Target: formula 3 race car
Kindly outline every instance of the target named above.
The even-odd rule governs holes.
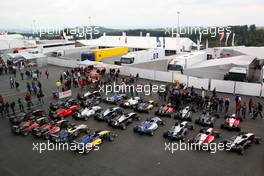
[[[79,105],[74,105],[70,106],[70,107],[66,109],[62,108],[57,110],[57,111],[54,112],[50,111],[50,114],[49,112],[51,118],[54,119],[60,119],[68,117],[72,115],[73,115],[73,114],[79,107]]]
[[[117,106],[113,107],[112,107],[104,111],[101,115],[95,116],[96,121],[97,120],[109,122],[110,120],[119,115],[123,114],[123,109],[121,107]]]
[[[77,97],[78,100],[83,101],[88,99],[95,98],[101,99],[101,95],[99,91],[95,91],[91,92],[89,91],[87,92],[82,95],[78,94]]]
[[[161,116],[172,117],[175,112],[175,110],[173,106],[169,103],[167,104],[165,104],[160,107],[156,112],[155,110],[155,115]]]
[[[141,102],[143,100],[139,97],[133,97],[121,103],[120,106],[126,108],[134,108],[138,105],[137,104]]]
[[[156,105],[157,107],[157,102],[156,104],[154,100],[150,100],[148,101],[142,102],[138,104],[134,110],[140,112],[142,112],[149,113],[151,109],[152,110]]]
[[[192,112],[194,112],[193,108],[189,107],[191,106],[186,106],[186,107],[182,109],[177,113],[174,114],[174,118],[179,120],[186,121],[192,121]]]
[[[116,95],[109,97],[107,97],[103,98],[103,102],[111,104],[117,104],[122,101],[122,100],[127,99],[127,95],[125,94],[118,94],[120,95]]]
[[[217,132],[213,130],[215,129],[211,128],[207,128],[209,129],[201,129],[198,135],[194,138],[190,140],[189,139],[189,143],[191,143],[195,144],[199,147],[205,145],[209,146],[209,144],[210,144],[216,139],[214,138],[219,138],[220,136],[221,135]]]
[[[44,117],[46,114],[44,110],[42,109],[36,109],[38,110],[33,110],[29,112],[25,113],[19,113],[18,115],[10,117],[9,120],[11,123],[15,125],[21,123],[23,121],[31,120],[36,118],[39,117]]]
[[[44,124],[38,128],[33,129],[32,131],[32,135],[36,138],[41,138],[43,134],[52,128],[52,126],[57,122],[51,121],[48,122]]]
[[[82,134],[88,134],[92,131],[91,130],[87,125],[83,124],[77,124],[79,125],[74,125],[66,129],[61,130],[56,133],[51,134],[50,139],[51,141],[56,142],[65,142],[72,141],[77,138]]]
[[[42,134],[43,138],[48,140],[53,134],[55,134],[64,129],[66,129],[72,126],[71,122],[70,124],[69,121],[65,120],[60,120],[56,122],[55,125],[54,125],[47,131]]]
[[[137,115],[136,113],[127,113],[120,115],[114,118],[109,121],[109,125],[116,128],[126,129],[126,126],[133,122],[133,120],[140,120],[140,119]]]
[[[68,108],[74,105],[78,105],[81,103],[77,100],[72,98],[68,99],[63,101],[61,100],[54,101],[50,103],[50,109],[51,111],[55,111],[61,108]]]
[[[200,124],[198,125],[205,126],[214,127],[215,119],[220,117],[218,116],[220,115],[210,112],[206,111],[208,112],[204,112],[199,118],[195,120],[195,124]]]
[[[158,117],[154,117],[150,119],[148,119],[140,124],[141,125],[136,125],[134,128],[134,132],[141,134],[148,134],[152,136],[154,135],[154,131],[157,130],[159,125],[165,125],[163,121],[164,120],[162,120]]]
[[[50,120],[46,117],[41,117],[37,119],[32,121],[32,123],[27,127],[23,129],[22,129],[20,133],[25,136],[32,132],[34,129],[38,129],[39,128],[44,124],[48,122]]]
[[[84,107],[89,107],[99,105],[101,100],[101,97],[92,97],[92,98],[81,101],[81,106]]]
[[[80,153],[87,153],[94,149],[103,143],[103,141],[107,140],[109,141],[113,141],[116,136],[112,131],[104,130],[106,131],[96,131],[95,133],[88,135],[87,135],[83,137],[73,141],[73,142],[76,147],[76,151],[78,151]]]
[[[238,117],[234,114],[231,116],[227,115],[225,118],[225,122],[222,124],[221,124],[220,128],[222,129],[235,130],[240,132],[241,131],[240,122],[241,122],[239,117]]]
[[[230,139],[226,139],[222,142],[225,144],[225,148],[228,150],[235,151],[239,153],[240,154],[244,154],[245,150],[248,146],[253,143],[260,144],[261,142],[261,138],[257,137],[256,136],[254,133],[241,132],[236,136],[234,136]]]
[[[184,121],[180,123],[178,122],[176,122],[174,126],[170,127],[172,128],[170,129],[163,134],[164,138],[166,138],[172,140],[180,140],[184,141],[185,139],[186,133],[187,135],[188,130],[192,130],[194,129],[193,125],[190,125],[188,121]]]
[[[102,108],[99,106],[94,106],[90,108],[86,108],[79,110],[77,110],[72,116],[75,120],[79,120],[82,119],[86,121],[87,120],[92,117],[98,116],[101,115],[97,113],[101,112]]]

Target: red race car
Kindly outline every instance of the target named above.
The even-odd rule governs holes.
[[[46,117],[43,117],[39,118],[35,120],[33,120],[29,126],[21,130],[21,134],[25,136],[29,134],[29,133],[33,131],[33,129],[37,129],[38,128],[42,125],[48,122],[49,119]]]
[[[203,129],[201,129],[198,135],[194,138],[188,141],[191,143],[195,144],[199,147],[203,146],[204,145],[208,145],[214,141],[216,139],[214,138],[219,138],[220,136],[221,135],[217,132],[215,132],[213,128],[208,128],[207,130]]]
[[[222,124],[221,124],[220,128],[222,129],[235,130],[240,132],[241,130],[240,124],[241,120],[239,117],[234,114],[232,116],[228,115],[225,118],[225,122]]]
[[[54,126],[53,126],[47,131],[43,134],[43,136],[45,139],[49,139],[51,135],[57,133],[61,130],[66,128],[70,126],[70,125],[69,121],[65,120],[59,120],[61,121],[57,121]]]
[[[53,121],[50,121],[44,124],[40,127],[38,128],[34,128],[32,131],[32,135],[37,138],[38,138],[42,137],[44,133],[51,129],[54,125],[55,124],[57,123]]]
[[[165,104],[158,109],[155,113],[155,115],[163,116],[172,117],[173,113],[174,113],[175,109],[170,103],[166,104]]]
[[[54,119],[58,119],[59,117],[59,119],[67,117],[72,115],[79,107],[79,105],[73,105],[68,108],[66,109],[63,108],[59,109],[53,113],[54,112],[50,112],[50,117]]]

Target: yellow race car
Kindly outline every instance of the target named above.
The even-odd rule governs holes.
[[[117,135],[115,134],[111,131],[106,130],[104,131],[97,131],[89,135],[87,135],[79,139],[74,141],[74,142],[77,147],[76,149],[79,151],[83,151],[83,152],[87,153],[92,150],[98,150],[99,148],[98,146],[103,143],[104,140],[113,141],[114,139]]]
[[[148,101],[147,101],[140,103],[136,106],[135,111],[141,112],[145,112],[147,113],[155,107],[159,105],[154,101],[156,100],[150,100]]]

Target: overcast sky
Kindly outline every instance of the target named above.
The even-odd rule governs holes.
[[[183,26],[206,26],[229,25],[252,24],[259,26],[264,26],[264,0],[0,0],[0,28],[31,28],[35,19],[37,26],[69,26],[71,27],[76,26],[89,25],[89,16],[91,16],[92,25],[97,25],[109,27],[168,27],[177,26],[177,11],[180,11],[180,24]]]

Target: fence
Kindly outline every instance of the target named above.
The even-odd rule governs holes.
[[[180,74],[172,72],[161,71],[142,69],[131,67],[124,66],[120,68],[120,74],[126,76],[130,76],[130,75],[134,76],[138,73],[140,78],[157,81],[168,82],[172,82],[177,79],[180,82],[185,83],[188,87],[192,87],[200,89],[202,86],[206,90],[212,90],[216,87],[216,91],[224,93],[239,94],[244,95],[259,96],[264,97],[264,85],[257,83],[251,83],[231,81],[199,78]],[[48,64],[50,64],[65,67],[77,67],[79,62],[71,60],[66,60],[62,61],[62,59],[54,58],[48,58]]]

